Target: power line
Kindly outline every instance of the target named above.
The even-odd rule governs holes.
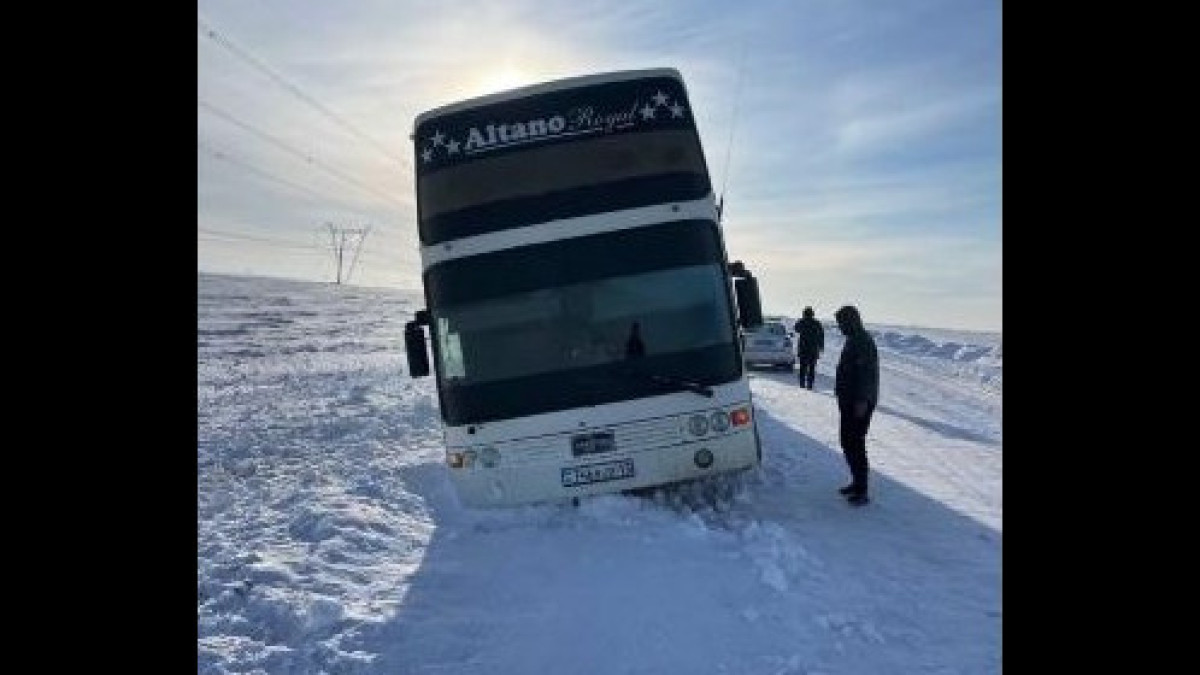
[[[268,244],[274,246],[273,250],[284,249],[291,249],[296,253],[314,255],[323,250],[323,246],[301,244],[296,242],[211,229],[203,227],[197,227],[199,238],[207,241],[220,242],[247,242]],[[363,259],[370,259],[389,266],[400,264],[411,264],[415,262],[410,248],[400,248],[386,253],[359,246],[355,251],[345,278],[347,282],[355,270],[359,261]],[[342,255],[349,246],[348,242],[343,248]],[[342,277],[340,268],[337,276]],[[352,232],[347,230],[347,235]],[[335,256],[339,253],[335,250]]]
[[[741,95],[746,51],[745,35],[743,35],[740,47],[740,54],[736,72],[736,81],[734,94],[732,102],[733,110],[731,115],[729,137],[727,146],[719,201],[717,206],[718,220],[723,219],[725,197],[727,192],[727,188],[734,137],[734,132],[740,110]]]
[[[196,231],[208,237],[200,237],[212,241],[239,241],[269,244],[273,246],[301,250],[305,252],[314,252],[321,251],[325,247],[312,244],[302,244],[294,241],[250,235],[242,233],[230,232],[198,226]],[[351,261],[347,278],[353,273],[360,259],[369,259],[377,261],[382,264],[410,264],[415,262],[413,249],[405,247],[395,249],[387,253],[359,246],[356,250]],[[354,234],[353,230],[345,230],[347,235]],[[327,227],[331,227],[327,222]]]
[[[283,240],[261,237],[239,233],[226,232],[203,227],[197,227],[198,232],[220,237],[231,240],[265,243],[289,248],[293,248],[313,250],[319,250],[318,246]]]
[[[262,177],[299,191],[304,192],[323,201],[331,200],[327,195],[320,194],[305,186],[277,176],[267,171],[235,157],[224,151],[212,147],[198,139],[198,146],[216,158],[241,167]]]
[[[301,150],[266,132],[256,128],[208,102],[198,99],[198,105],[207,109],[212,113],[269,142],[279,148],[291,154],[347,183],[351,184],[402,207],[407,206],[392,195],[361,181],[319,161],[313,156]]]
[[[410,169],[407,159],[397,158],[388,148],[324,105],[244,48],[240,47],[202,18],[198,16],[198,25],[205,36],[243,61],[265,74],[274,82],[380,152],[407,173]],[[408,206],[393,196],[319,161],[310,154],[206,101],[198,99],[198,105],[229,122],[343,181],[386,199],[389,203],[403,207]],[[329,223],[337,259],[338,284],[348,279],[354,272],[363,250],[363,241],[369,229],[336,229]],[[261,177],[323,200],[328,198],[305,186],[272,173],[210,146],[199,140],[198,145],[218,159],[237,165]],[[228,239],[264,243],[307,250],[313,247],[227,232],[198,228],[199,232]],[[395,258],[385,256],[390,260],[410,261],[412,256],[402,255]],[[352,254],[343,276],[346,254],[352,250]]]
[[[237,159],[224,152],[208,146],[199,140],[197,145],[219,159],[242,167],[269,180],[280,183],[288,187],[308,193],[322,200],[328,200],[327,196],[316,193],[306,187],[278,177],[268,172],[243,161]],[[197,229],[214,235],[235,238],[247,241],[255,241],[272,244],[281,243],[280,240],[269,240],[246,235],[224,232],[203,228]],[[408,264],[416,262],[416,254],[413,249],[403,248],[404,254],[393,257],[389,256],[381,258],[390,262],[398,262]],[[396,230],[397,235],[404,234],[402,231]],[[303,245],[292,243],[286,245],[297,246]],[[370,257],[375,258],[374,254]],[[357,260],[356,253],[355,264]]]
[[[198,146],[216,158],[238,166],[261,177],[299,191],[303,192],[324,202],[332,202],[349,210],[361,210],[359,206],[333,198],[328,195],[319,193],[308,187],[281,177],[236,157],[225,151],[213,147],[198,138]]]
[[[218,44],[265,74],[278,84],[302,100],[351,133],[374,147],[390,160],[404,167],[408,166],[407,160],[396,157],[385,145],[365,133],[276,72],[260,59],[234,44],[229,38],[219,32],[203,19],[198,17],[198,23],[204,34]]]
[[[268,180],[279,183],[287,187],[304,192],[324,202],[333,202],[349,210],[359,210],[356,206],[345,202],[340,202],[325,195],[320,194],[306,187],[275,175],[267,171],[235,157],[224,151],[212,147],[202,141],[198,140],[198,146],[206,151],[216,158],[241,167]],[[408,235],[409,231],[393,223],[383,223],[398,235]],[[397,259],[407,262],[413,261],[407,256]]]

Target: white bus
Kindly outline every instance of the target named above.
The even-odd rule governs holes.
[[[430,374],[425,331],[428,327],[449,471],[462,504],[472,507],[508,506],[663,485],[752,468],[762,457],[737,326],[762,322],[756,281],[739,262],[728,263],[716,202],[690,102],[678,70],[660,68],[597,74],[552,81],[454,103],[419,114],[414,121],[415,181],[425,306],[404,329],[410,376]]]

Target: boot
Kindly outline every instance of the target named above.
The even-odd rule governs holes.
[[[868,495],[864,492],[851,493],[847,498],[847,502],[852,505],[857,506],[864,505],[870,502]]]

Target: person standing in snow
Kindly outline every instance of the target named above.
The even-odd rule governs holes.
[[[804,307],[802,318],[796,322],[793,327],[797,342],[796,346],[797,354],[798,377],[800,384],[812,391],[815,377],[815,366],[824,347],[823,327],[821,323],[814,318],[814,313],[811,307]]]
[[[626,358],[632,359],[645,356],[645,346],[640,334],[640,322],[634,321],[631,326],[631,331],[626,344]]]
[[[836,370],[834,388],[839,411],[839,434],[840,442],[851,476],[851,482],[838,490],[852,505],[868,504],[868,483],[869,465],[866,446],[866,436],[879,395],[879,364],[875,340],[865,328],[857,308],[852,305],[845,305],[834,314],[837,325],[845,340]]]

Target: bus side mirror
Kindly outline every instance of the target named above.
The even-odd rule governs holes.
[[[761,325],[763,321],[760,298],[756,279],[753,276],[735,280],[735,289],[738,307],[739,321],[743,328],[752,328]]]
[[[421,310],[416,313],[415,320],[405,323],[404,334],[405,348],[409,371],[411,377],[423,377],[430,375],[430,365],[424,331],[422,325],[429,324],[429,315],[427,310]]]
[[[729,265],[730,272],[733,280],[738,312],[738,322],[744,328],[751,328],[761,325],[763,321],[760,298],[757,281],[749,270],[739,260]]]

